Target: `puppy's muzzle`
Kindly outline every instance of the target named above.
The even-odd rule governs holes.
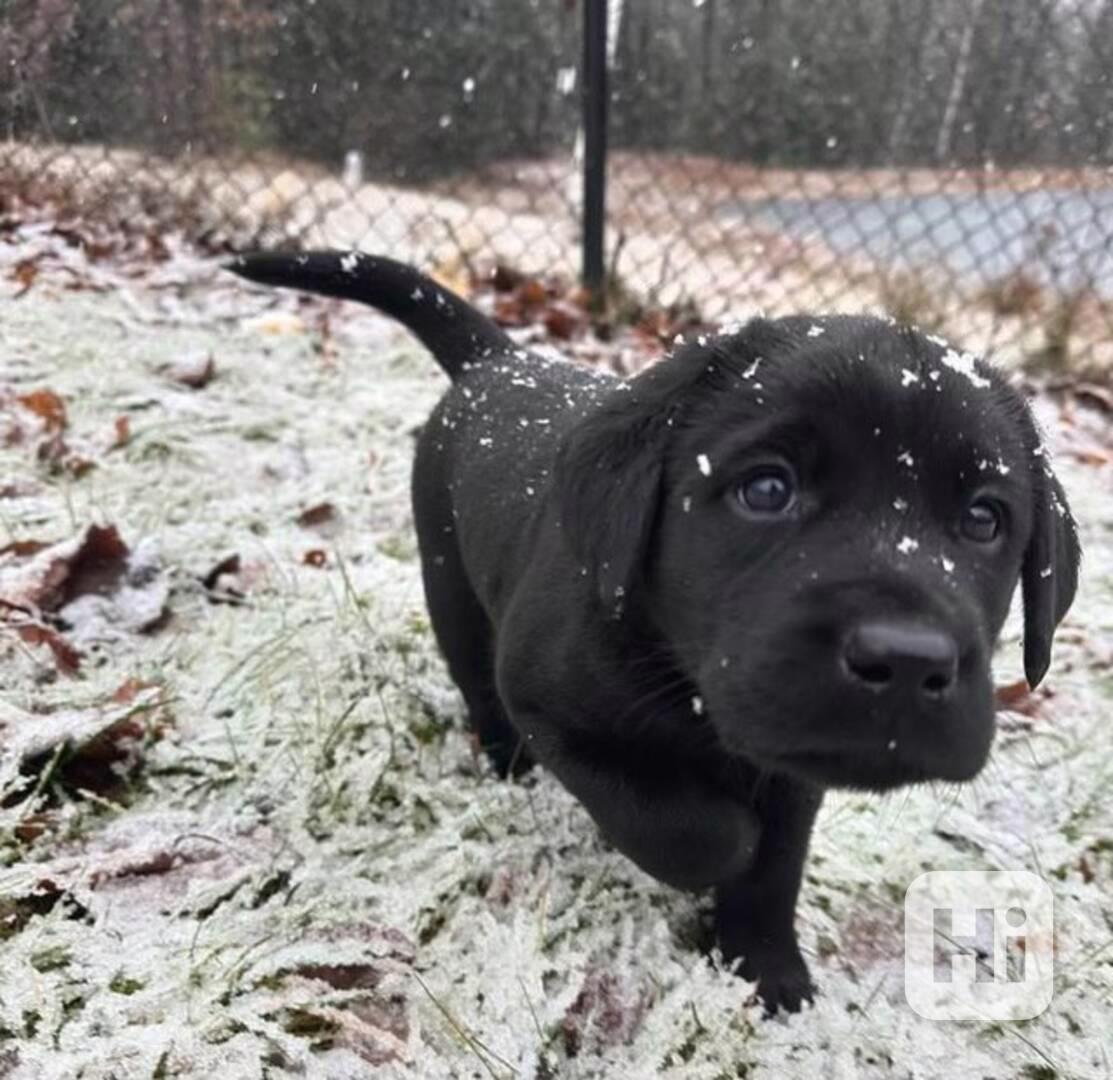
[[[756,664],[707,665],[700,686],[724,745],[770,769],[786,771],[823,785],[885,790],[901,784],[930,779],[961,780],[976,775],[985,762],[995,729],[988,649],[975,611],[964,607],[961,599],[940,598],[906,580],[886,580],[829,582],[799,595],[778,619],[770,617],[766,623]],[[730,652],[730,645],[717,643],[712,655]]]
[[[885,699],[919,705],[942,702],[952,695],[957,680],[959,659],[958,645],[952,635],[925,623],[889,618],[862,620],[851,629],[845,640],[841,658],[841,675],[854,687],[863,688]]]

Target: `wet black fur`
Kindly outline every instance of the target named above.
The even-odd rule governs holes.
[[[984,765],[995,729],[990,657],[1018,579],[1024,594],[1026,673],[1034,686],[1048,667],[1052,633],[1074,596],[1079,555],[1075,528],[1024,400],[995,371],[914,330],[869,317],[760,319],[692,344],[627,382],[520,350],[483,315],[419,273],[385,258],[325,253],[248,255],[231,268],[252,280],[361,300],[402,320],[433,352],[453,381],[418,439],[412,494],[426,594],[435,632],[477,734],[501,775],[540,761],[579,799],[612,843],[651,874],[680,888],[715,888],[718,944],[757,985],[768,1008],[797,1008],[813,989],[794,934],[794,911],[810,830],[826,786],[884,789],[933,778],[967,780]],[[939,704],[891,703],[849,682],[838,665],[847,627],[876,616],[938,627],[958,642],[956,690]],[[743,510],[737,498],[738,481],[754,461],[787,461],[799,480],[800,500],[788,515],[759,517]],[[1006,507],[1004,534],[990,545],[968,541],[957,527],[964,504],[987,493]]]

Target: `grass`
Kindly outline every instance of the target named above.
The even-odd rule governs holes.
[[[0,502],[10,538],[62,537],[92,521],[117,524],[126,540],[157,536],[174,618],[157,633],[102,645],[74,683],[49,674],[48,659],[30,649],[0,656],[14,699],[28,709],[101,701],[130,676],[159,682],[173,706],[173,727],[145,748],[141,785],[113,805],[37,777],[27,792],[59,815],[34,835],[11,839],[0,878],[0,1027],[28,1075],[87,1077],[226,1074],[231,1068],[307,1075],[667,1077],[691,1078],[808,1076],[835,1068],[872,1078],[898,1071],[943,1074],[955,1059],[980,1075],[1018,1075],[1029,1065],[1082,1075],[1107,1047],[1109,931],[1100,913],[1112,878],[1107,789],[1113,752],[1106,735],[1111,686],[1080,641],[1108,632],[1109,506],[1101,476],[1066,457],[1062,467],[1088,546],[1083,594],[1050,680],[1058,692],[1024,737],[1001,740],[992,771],[974,788],[911,791],[887,802],[860,795],[831,797],[815,837],[799,922],[823,995],[809,1015],[770,1025],[745,1003],[748,989],[696,950],[703,902],[652,882],[602,843],[585,814],[550,776],[498,785],[475,759],[425,614],[406,498],[411,439],[443,383],[416,349],[383,340],[381,324],[351,309],[330,309],[336,352],[326,365],[304,332],[264,334],[251,317],[272,307],[300,318],[298,301],[250,293],[193,263],[176,269],[192,283],[168,305],[132,277],[125,285],[149,327],[113,291],[83,294],[42,275],[32,291],[5,310],[5,345],[30,383],[54,388],[69,404],[74,437],[92,442],[129,403],[134,442],[76,481],[44,474],[16,447],[0,446],[0,474],[33,478],[35,494]],[[873,955],[856,955],[853,928],[894,909],[921,868],[983,861],[1050,867],[1063,920],[1066,980],[1050,1013],[1003,1039],[976,1025],[946,1033],[908,1013],[893,971]],[[198,348],[213,349],[218,375],[205,389],[184,393],[156,374],[159,365]],[[344,523],[320,566],[302,560],[322,540],[296,523],[302,509],[328,499]],[[214,604],[199,579],[233,552],[244,567],[244,603]],[[318,975],[334,966],[375,972],[371,989],[340,990]],[[572,1043],[564,1037],[573,1003],[603,980],[614,991],[582,1014]],[[1018,648],[1013,630],[1002,653],[1005,680]],[[31,885],[46,873],[60,891],[36,893]],[[624,1025],[644,990],[644,1014]],[[206,322],[211,310],[243,314]]]

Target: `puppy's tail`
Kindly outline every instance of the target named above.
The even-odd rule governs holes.
[[[402,323],[421,341],[451,378],[456,378],[466,365],[482,361],[486,357],[516,349],[511,339],[493,322],[467,302],[412,267],[383,256],[373,256],[357,252],[313,251],[256,253],[239,256],[227,263],[226,268],[245,278],[263,284],[290,287],[369,304]]]

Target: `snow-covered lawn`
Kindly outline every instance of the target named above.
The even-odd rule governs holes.
[[[695,949],[707,903],[659,885],[602,844],[583,810],[547,775],[503,785],[486,774],[461,727],[462,706],[436,654],[424,608],[407,494],[413,433],[444,386],[434,363],[390,324],[358,309],[254,291],[184,254],[138,276],[49,259],[20,299],[8,274],[19,252],[1,251],[0,444],[0,549],[17,541],[72,542],[69,549],[6,548],[0,555],[0,597],[52,598],[80,655],[76,675],[63,675],[49,641],[15,633],[22,613],[0,610],[0,945],[0,1076],[20,1078],[273,1077],[725,1078],[746,1077],[1109,1077],[1113,1063],[1113,511],[1108,418],[1064,398],[1039,404],[1087,549],[1079,600],[1060,635],[1046,689],[1004,715],[991,767],[970,787],[830,797],[819,823],[800,907],[800,934],[822,994],[814,1008],[790,1019],[763,1020],[745,985]],[[1020,1024],[941,1025],[919,1018],[903,1000],[901,903],[906,886],[925,868],[1033,869],[1055,889],[1057,957],[1056,998],[1042,1017]],[[129,551],[107,577],[75,555],[91,526],[114,526]],[[50,729],[109,732],[69,763]],[[1001,648],[998,682],[1019,678],[1018,628],[1012,623]],[[50,390],[65,404],[65,429],[52,419],[33,391]]]

